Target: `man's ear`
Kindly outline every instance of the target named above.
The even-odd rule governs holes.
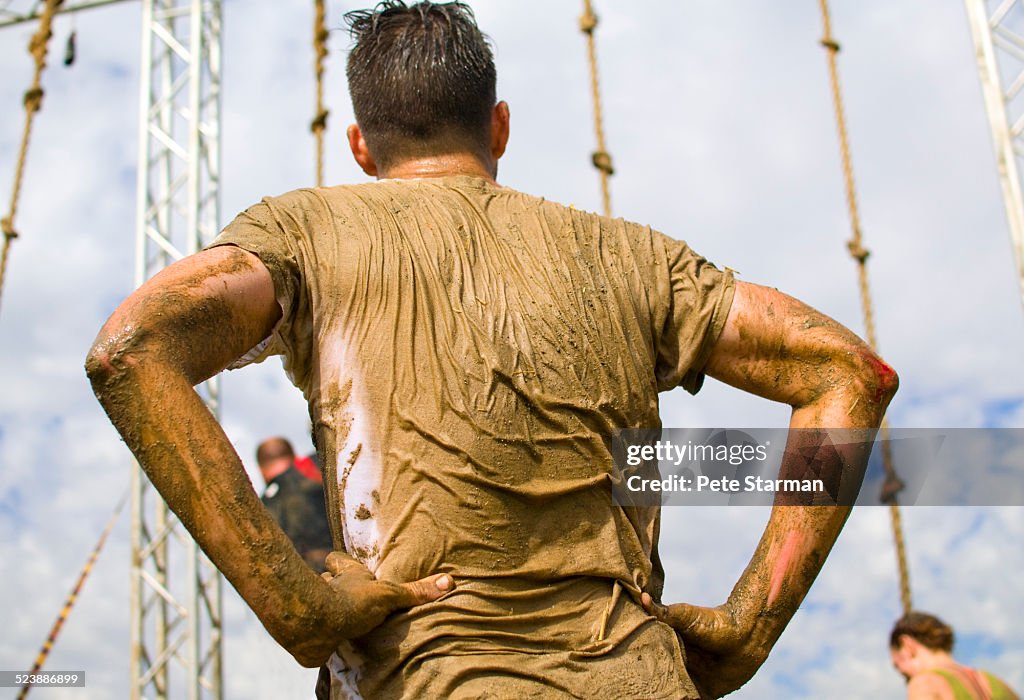
[[[364,137],[358,124],[351,124],[347,130],[347,135],[350,149],[354,158],[365,174],[375,178],[378,174],[377,166],[373,157],[368,148]]]
[[[490,154],[492,158],[495,162],[502,157],[506,149],[510,134],[510,113],[508,104],[504,101],[499,101],[492,110]]]

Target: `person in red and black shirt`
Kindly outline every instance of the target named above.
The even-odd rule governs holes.
[[[326,571],[325,560],[327,555],[333,548],[329,525],[327,520],[322,479],[314,478],[320,474],[312,458],[302,458],[309,466],[305,469],[300,469],[293,447],[284,437],[273,437],[262,442],[257,448],[257,462],[267,487],[260,499],[308,565],[319,573]]]

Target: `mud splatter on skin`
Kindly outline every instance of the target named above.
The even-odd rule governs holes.
[[[325,658],[337,643],[338,631],[354,613],[306,565],[260,504],[241,463],[222,430],[191,385],[214,374],[262,339],[281,313],[271,296],[264,316],[241,313],[238,300],[205,296],[222,283],[227,289],[229,276],[256,270],[249,256],[235,248],[202,253],[209,266],[204,273],[189,269],[188,263],[170,267],[133,294],[114,314],[101,331],[87,359],[86,369],[98,399],[160,494],[203,549],[260,618],[274,637],[300,660],[311,662]],[[309,635],[309,629],[323,629],[324,638]]]
[[[740,387],[791,405],[801,405],[811,403],[849,380],[848,373],[843,372],[845,360],[853,348],[863,347],[863,342],[847,329],[797,300],[772,290],[747,284],[746,309],[733,320],[741,348],[741,361],[732,367],[716,367],[727,379],[737,373]],[[785,322],[766,326],[764,318],[781,319]]]
[[[203,295],[219,287],[227,289],[226,277],[257,271],[253,256],[232,246],[208,251],[202,254],[217,260],[204,266],[192,262],[194,270],[171,267],[163,271],[144,285],[118,308],[101,330],[86,361],[86,369],[90,377],[120,371],[145,357],[147,362],[163,362],[182,371],[195,385],[214,375],[266,337],[280,316],[280,310],[271,293],[262,324],[251,316],[238,313],[227,302]],[[189,334],[191,345],[186,347],[179,341],[183,334]],[[225,334],[227,327],[234,332]]]
[[[740,347],[730,365],[709,364],[709,373],[793,407],[791,427],[805,430],[792,432],[779,477],[798,478],[810,471],[825,479],[830,497],[841,488],[856,491],[869,454],[856,445],[839,447],[815,441],[815,431],[800,439],[806,429],[838,428],[864,430],[866,445],[881,420],[882,414],[897,385],[895,374],[857,336],[831,319],[774,290],[749,285],[736,309],[735,336],[728,341]],[[707,650],[695,649],[694,660],[706,655],[734,658],[741,667],[744,659],[752,660],[751,674],[771,648],[799,606],[821,568],[849,514],[850,507],[803,505],[791,494],[778,493],[770,520],[751,560],[726,604],[730,620],[722,631],[707,635]],[[765,327],[769,306],[774,314],[773,326]]]
[[[751,561],[738,582],[725,606],[728,622],[715,628],[705,640],[706,646],[687,647],[687,664],[696,678],[721,690],[707,693],[715,698],[737,686],[726,687],[729,672],[748,679],[765,659],[810,588],[850,510],[842,507],[813,508],[776,508]],[[732,663],[723,666],[723,659],[731,659]]]
[[[710,373],[742,388],[794,406],[810,406],[828,397],[830,402],[845,396],[847,415],[857,427],[873,425],[898,384],[894,371],[878,358],[861,339],[837,322],[794,299],[769,288],[748,285],[743,308],[734,320],[735,332],[742,347],[741,356],[728,365],[708,365]],[[764,318],[785,320],[766,328]]]

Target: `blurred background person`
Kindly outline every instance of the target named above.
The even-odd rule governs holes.
[[[310,457],[297,460],[294,450],[289,441],[282,437],[272,437],[262,442],[257,449],[257,462],[266,486],[261,500],[277,523],[291,540],[296,549],[310,567],[319,573],[326,571],[325,560],[327,555],[333,548],[326,510],[322,480],[314,458]]]
[[[992,674],[957,663],[952,656],[954,637],[953,629],[937,617],[923,612],[911,611],[897,621],[890,635],[890,651],[893,665],[907,680],[908,700],[1021,700],[1004,682]]]

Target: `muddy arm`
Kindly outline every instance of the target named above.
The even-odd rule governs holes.
[[[281,315],[269,272],[256,257],[235,247],[219,247],[200,253],[168,267],[133,293],[111,316],[101,330],[86,360],[86,370],[98,399],[158,491],[213,562],[240,594],[274,638],[304,665],[315,666],[325,661],[341,640],[370,630],[394,610],[437,597],[441,591],[416,584],[401,586],[378,582],[361,566],[338,562],[331,584],[308,568],[259,500],[232,445],[193,387],[219,372],[266,337]]]
[[[733,306],[706,370],[708,374],[733,386],[793,407],[790,428],[844,428],[870,442],[898,385],[897,375],[858,338],[838,323],[774,289],[738,282]],[[688,669],[705,697],[719,697],[745,684],[764,660],[806,595],[850,513],[850,507],[799,505],[793,494],[779,493],[756,551],[725,604],[713,609],[681,604],[657,609],[657,614],[679,631],[687,645]],[[805,478],[809,468],[823,477],[834,495],[843,481],[843,502],[850,503],[858,490],[871,446],[853,444],[818,453],[813,465],[808,465],[797,441],[815,439],[814,429],[791,434],[780,470],[780,478]]]

